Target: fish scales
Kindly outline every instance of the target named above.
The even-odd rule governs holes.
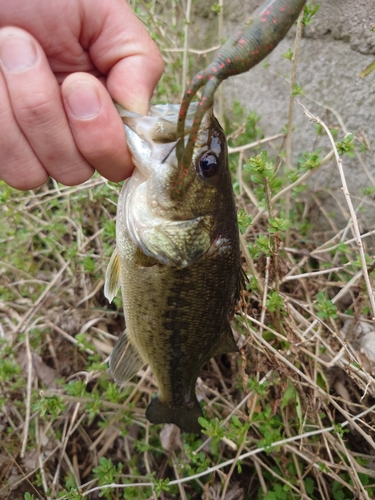
[[[174,423],[186,432],[200,432],[198,417],[203,414],[194,391],[200,367],[214,355],[237,350],[230,325],[243,281],[241,266],[236,211],[229,169],[225,136],[211,110],[207,112],[201,126],[182,201],[173,199],[173,189],[179,172],[175,151],[178,106],[165,106],[158,106],[151,110],[155,122],[130,113],[122,112],[127,131],[127,138],[136,168],[132,177],[124,186],[119,199],[117,222],[117,249],[107,270],[105,294],[111,300],[121,284],[126,324],[126,331],[115,346],[110,362],[111,371],[117,382],[123,383],[146,363],[150,365],[160,391],[147,408],[146,415],[152,423]],[[195,110],[193,106],[187,133]]]

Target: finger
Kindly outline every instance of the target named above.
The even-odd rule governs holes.
[[[155,87],[162,74],[160,70],[159,60],[150,60],[150,53],[146,56],[142,54],[135,54],[119,61],[110,72],[107,79],[107,88],[114,100],[119,103],[126,109],[140,114],[147,115],[150,105],[150,101]],[[122,82],[126,82],[125,86]]]
[[[92,60],[102,73],[107,75],[107,88],[112,98],[129,110],[142,114],[147,114],[149,107],[149,102],[156,84],[162,75],[164,64],[160,52],[142,24],[135,15],[129,5],[122,0],[112,0],[99,3],[101,24],[90,22],[91,17],[87,16],[88,21],[84,26],[82,37],[95,41],[89,47],[89,52]],[[87,10],[91,9],[91,2],[87,1],[84,6]],[[117,15],[112,15],[115,8]]]
[[[0,71],[0,128],[1,132],[0,137],[0,178],[13,188],[24,190],[37,188],[46,182],[48,178],[48,174],[38,160],[28,142],[19,127],[14,116],[8,94],[6,83]]]
[[[111,181],[118,182],[123,180],[130,175],[133,165],[126,144],[124,126],[110,96],[101,82],[91,75],[84,73],[76,73],[66,78],[62,85],[62,93],[65,109],[76,144],[79,150],[89,163],[95,167],[101,174]]]
[[[93,169],[80,153],[75,144],[62,103],[60,90],[43,51],[38,42],[28,33],[18,28],[12,27],[0,29],[0,54],[1,68],[7,87],[8,94],[14,116],[19,128],[27,140],[40,164],[50,176],[67,185],[73,185],[81,183],[91,177]]]

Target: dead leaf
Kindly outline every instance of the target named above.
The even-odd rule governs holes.
[[[206,491],[202,497],[202,500],[221,500],[222,496],[221,491],[221,484],[216,484],[210,487],[207,493]],[[230,490],[226,492],[224,500],[244,500],[244,490],[237,485],[239,484],[235,484]]]
[[[342,331],[347,339],[352,345],[355,350],[363,368],[372,374],[375,372],[375,330],[373,325],[364,319],[360,319],[356,321],[351,319],[346,321],[342,329]]]
[[[32,471],[37,468],[38,464],[38,459],[39,451],[35,449],[26,452],[23,461],[24,468],[26,472],[27,473]]]
[[[56,389],[58,385],[55,380],[58,378],[58,372],[54,369],[48,366],[38,354],[32,353],[33,372],[38,378],[47,388],[52,389]],[[17,357],[17,361],[20,366],[24,376],[27,377],[28,363],[27,358],[26,349],[23,348],[18,351]]]
[[[361,352],[366,355],[367,358],[371,361],[374,366],[375,364],[375,331],[373,331],[368,333],[361,338],[360,347],[360,352]]]
[[[182,443],[180,437],[180,429],[176,425],[172,424],[166,424],[163,428],[160,433],[160,439],[163,449],[169,453],[171,453],[177,449],[182,449]]]

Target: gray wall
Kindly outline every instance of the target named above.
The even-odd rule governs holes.
[[[369,64],[375,60],[375,0],[323,0],[312,24],[306,28],[302,41],[298,66],[297,81],[303,88],[305,96],[299,99],[312,111],[327,121],[330,126],[338,125],[337,119],[323,107],[328,106],[340,114],[347,129],[355,134],[365,133],[375,149],[375,72],[363,79],[359,78],[359,73]],[[268,58],[269,67],[265,68],[262,63],[247,73],[224,82],[224,93],[227,105],[234,99],[241,101],[247,109],[254,110],[261,115],[261,125],[266,135],[277,134],[287,121],[289,90],[290,61],[280,57],[289,47],[293,49],[295,27]],[[328,147],[328,138],[317,139],[313,126],[303,114],[299,106],[295,106],[295,123],[297,127],[293,141],[294,154],[304,150],[311,151],[320,145]],[[327,203],[327,210],[337,210],[336,203],[324,196],[324,192],[340,196],[340,183],[336,168],[331,164],[326,170],[312,181],[312,186]],[[371,184],[358,160],[348,160],[345,156],[344,163],[350,184],[349,188],[352,195],[360,196],[360,188]],[[227,34],[233,31],[240,20],[245,18],[259,2],[252,1],[236,2],[230,12],[225,13],[226,22],[225,29]],[[374,159],[368,153],[364,158],[375,180],[375,168]],[[341,201],[345,207],[345,202],[342,196]]]

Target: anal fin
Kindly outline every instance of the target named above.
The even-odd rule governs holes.
[[[233,336],[233,333],[231,328],[229,324],[227,330],[225,333],[222,337],[222,338],[215,350],[214,355],[219,355],[228,353],[233,352],[238,352],[239,350],[237,345]]]
[[[130,379],[146,364],[136,349],[129,341],[129,340],[125,330],[118,339],[111,354],[109,362],[110,371],[116,382],[120,385],[124,383]]]

